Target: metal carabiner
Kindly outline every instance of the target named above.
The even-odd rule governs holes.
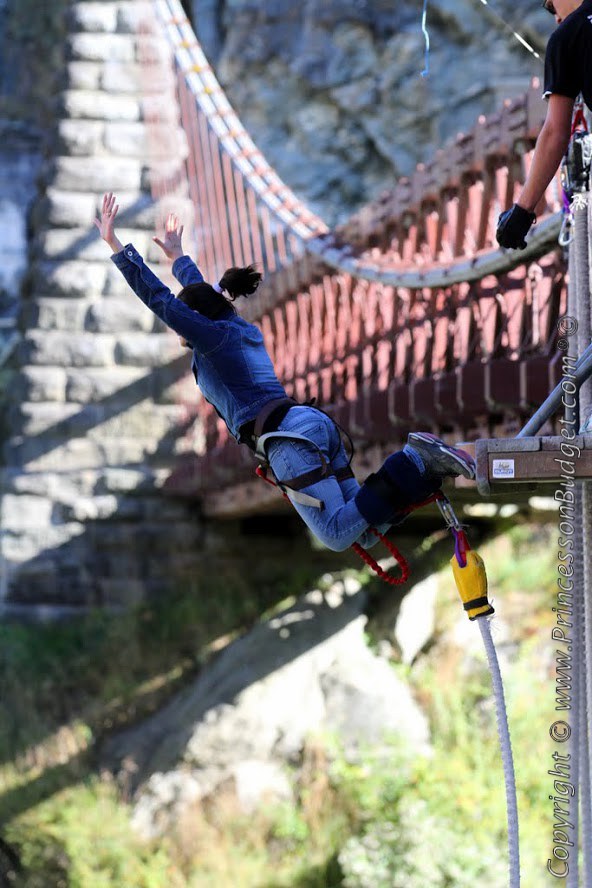
[[[463,526],[456,515],[450,501],[445,494],[442,494],[436,501],[447,527],[451,532],[455,541],[455,555],[457,563],[461,567],[465,567],[467,563],[467,553],[471,548]]]

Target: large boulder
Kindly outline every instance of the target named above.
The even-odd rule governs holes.
[[[305,743],[311,735],[330,734],[338,737],[347,755],[355,754],[362,744],[379,747],[395,736],[416,749],[428,749],[428,724],[406,684],[395,673],[387,661],[373,654],[365,640],[364,594],[355,580],[334,583],[326,594],[316,590],[302,597],[295,605],[256,626],[252,631],[228,645],[202,672],[192,686],[181,693],[167,707],[144,723],[111,741],[105,752],[105,763],[135,784],[137,805],[135,822],[144,834],[153,835],[167,826],[189,803],[212,793],[222,784],[232,779],[240,802],[248,811],[264,796],[284,797],[290,792],[281,765],[298,763]]]

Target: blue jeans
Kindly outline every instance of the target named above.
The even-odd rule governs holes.
[[[270,439],[266,447],[267,457],[275,476],[280,482],[303,474],[322,465],[317,446],[332,468],[338,469],[348,465],[348,458],[338,430],[328,416],[312,407],[298,406],[290,409],[278,427],[279,431],[301,434],[314,441],[317,447],[303,441],[284,439]],[[354,477],[339,481],[332,475],[303,489],[303,492],[321,500],[325,504],[322,509],[293,502],[294,507],[315,536],[327,547],[336,551],[343,551],[356,542],[366,549],[378,542],[377,536],[368,531],[369,525],[358,510],[354,500],[360,486]],[[390,525],[382,525],[379,530],[384,533]]]

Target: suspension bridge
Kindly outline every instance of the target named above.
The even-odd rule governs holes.
[[[225,96],[178,2],[157,0],[157,20],[172,50],[181,123],[188,140],[185,166],[155,163],[151,186],[156,199],[174,195],[182,179],[188,183],[193,208],[198,261],[207,280],[216,280],[227,266],[255,262],[265,273],[264,285],[241,313],[261,326],[274,365],[289,394],[300,400],[314,398],[348,429],[356,444],[359,464],[373,464],[404,441],[411,428],[428,428],[445,438],[466,441],[512,435],[562,378],[555,323],[567,306],[564,259],[556,244],[562,218],[559,181],[553,181],[537,211],[538,223],[525,252],[499,250],[494,240],[498,212],[512,203],[526,176],[545,111],[538,80],[521,98],[506,102],[497,114],[481,118],[471,132],[459,134],[455,142],[332,232],[279,178],[252,141]],[[205,430],[205,452],[184,458],[173,471],[166,487],[172,493],[203,496],[206,514],[216,517],[246,515],[266,506],[274,495],[252,479],[253,461],[247,448],[238,448],[211,407],[203,400],[197,408]],[[156,101],[150,104],[152,137],[156,145],[169,124],[169,111]],[[159,79],[161,59],[151,57],[148,47],[144,57],[147,78]],[[545,430],[556,431],[552,419]]]

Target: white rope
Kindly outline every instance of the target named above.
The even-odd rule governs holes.
[[[525,48],[537,59],[542,63],[541,55],[508,23],[505,20],[499,13],[492,8],[487,0],[480,0],[481,4],[487,7],[491,15],[498,20],[503,27],[507,31]]]
[[[507,813],[510,888],[519,888],[520,882],[519,834],[518,815],[514,767],[505,700],[501,673],[497,656],[491,633],[490,623],[488,619],[482,617],[477,620],[482,636],[490,671],[495,701],[497,726],[500,743],[505,785]]]

